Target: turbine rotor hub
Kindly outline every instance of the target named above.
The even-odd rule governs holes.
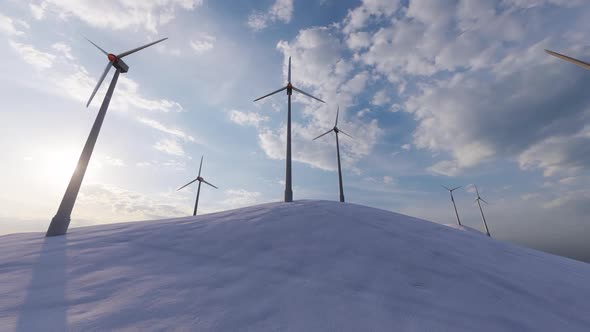
[[[115,54],[109,53],[107,56],[109,60],[109,61],[114,63],[118,62],[118,59]]]
[[[200,176],[199,177],[198,175],[197,180],[200,182],[204,181],[204,178]]]

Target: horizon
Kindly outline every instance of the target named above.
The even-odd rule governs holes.
[[[345,201],[375,207],[443,224],[457,223],[448,192],[440,186],[462,187],[453,193],[463,225],[484,231],[475,196],[474,183],[487,203],[482,205],[492,237],[590,263],[590,173],[590,97],[585,88],[590,82],[590,71],[547,54],[544,48],[583,60],[590,59],[583,32],[590,17],[590,4],[583,1],[518,0],[433,2],[420,0],[382,1],[318,1],[271,0],[242,2],[190,0],[147,1],[136,7],[119,0],[66,2],[44,0],[32,3],[7,2],[0,5],[0,41],[4,46],[1,65],[4,111],[0,113],[0,146],[1,150],[0,234],[34,231],[45,232],[58,207],[114,71],[110,71],[89,107],[85,106],[108,59],[84,38],[115,54],[166,37],[170,39],[124,58],[130,72],[121,74],[72,214],[71,227],[117,222],[191,216],[196,192],[194,185],[177,192],[176,188],[196,177],[200,158],[204,154],[203,176],[221,189],[201,192],[198,212],[207,213],[282,200],[284,187],[286,102],[283,92],[256,102],[252,100],[287,84],[287,59],[292,56],[292,80],[295,86],[323,100],[326,104],[293,94],[293,200],[339,200],[335,144],[333,137],[312,140],[332,128],[339,104],[339,127],[354,138],[340,137]]]

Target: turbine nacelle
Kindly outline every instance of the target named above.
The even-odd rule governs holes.
[[[114,67],[122,73],[124,73],[128,72],[129,67],[122,59],[116,58],[114,62],[111,62],[113,67]]]
[[[204,180],[204,178],[200,176],[198,176],[197,179],[199,182],[203,182]]]
[[[112,53],[109,53],[90,40],[86,38],[86,39],[105,55],[106,55],[109,61],[103,73],[99,79],[88,101],[86,106],[88,107],[93,98],[103,81],[112,66],[122,73],[128,72],[129,67],[126,63],[122,61],[122,58],[129,55],[148,47],[158,43],[167,39],[168,38],[164,38],[150,43],[116,55]]]
[[[295,91],[302,94],[307,96],[320,102],[325,103],[324,101],[304,91],[293,86],[291,82],[291,59],[289,56],[288,75],[288,81],[287,85],[279,89],[268,94],[258,98],[254,100],[255,102],[262,99],[266,98],[282,91],[285,90],[287,91],[287,95],[290,96],[292,95],[293,91]]]
[[[112,66],[119,70],[122,74],[128,72],[129,67],[123,60],[119,58],[115,55],[111,53],[110,53],[106,55],[108,56],[107,57]]]
[[[315,140],[323,136],[329,134],[327,133],[334,132],[337,136],[340,132],[341,133],[352,138],[352,136],[341,130],[337,127],[338,120],[339,114],[339,107],[338,105],[337,112],[337,113],[334,127],[326,132],[313,139],[314,140]]]

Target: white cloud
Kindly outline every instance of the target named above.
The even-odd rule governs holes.
[[[242,189],[229,189],[224,192],[227,198],[226,198],[220,203],[226,208],[231,209],[236,208],[253,205],[253,204],[260,203],[261,196],[262,196],[260,192],[255,192],[249,191]]]
[[[267,27],[267,17],[265,14],[259,13],[254,13],[250,14],[247,21],[247,25],[252,29],[256,31],[262,30],[263,29]]]
[[[372,19],[379,19],[392,16],[400,6],[400,0],[363,0],[361,5],[354,9],[349,11],[347,16],[344,21],[344,26],[343,31],[347,33],[355,31],[364,27]]]
[[[405,144],[401,146],[402,149],[408,151],[411,149],[411,145],[409,144]]]
[[[64,43],[60,42],[52,44],[52,48],[58,52],[59,52],[60,56],[62,56],[70,60],[74,60],[74,56],[71,53],[71,47],[68,45]]]
[[[231,121],[238,124],[242,126],[251,126],[258,127],[262,122],[266,122],[269,120],[268,116],[263,116],[258,113],[254,112],[247,112],[236,110],[229,110],[229,116]]]
[[[590,137],[578,135],[572,136],[568,136],[552,137],[535,144],[519,155],[518,160],[519,166],[523,169],[533,169],[537,168],[542,169],[545,177],[561,174],[572,175],[588,169],[590,166]]]
[[[208,35],[204,34],[206,35],[203,35],[197,39],[191,41],[190,43],[190,47],[198,54],[202,54],[213,49],[216,39],[214,36]]]
[[[127,220],[140,220],[168,218],[186,216],[188,208],[191,204],[187,197],[179,194],[161,193],[150,195],[112,185],[96,184],[85,184],[81,189],[80,194],[76,203],[78,207],[77,211],[86,219],[99,223]]]
[[[194,142],[196,141],[194,137],[185,133],[185,132],[179,129],[167,127],[167,126],[156,120],[143,117],[139,117],[138,120],[142,123],[150,127],[165,133],[181,139],[186,142]]]
[[[0,13],[0,33],[2,33],[9,36],[19,36],[24,34],[24,32],[17,29],[16,25],[20,22],[13,19]],[[28,27],[28,24],[25,23],[27,22],[19,21],[22,22],[20,26]]]
[[[31,3],[29,4],[29,8],[33,17],[38,20],[39,20],[43,19],[47,5],[47,3],[43,2],[38,5],[36,4]]]
[[[293,0],[276,0],[274,4],[264,13],[258,12],[254,12],[250,14],[247,21],[247,25],[252,29],[256,31],[262,30],[267,27],[269,23],[280,21],[284,23],[288,23],[291,21],[293,12]]]
[[[350,34],[346,40],[346,42],[349,48],[353,50],[358,50],[370,46],[371,41],[370,39],[370,35],[369,33],[364,31],[359,31],[361,32],[354,32]]]
[[[574,7],[582,5],[584,2],[584,0],[503,0],[503,4],[523,8],[530,8],[542,6],[553,5],[557,6]]]
[[[159,151],[173,155],[178,156],[185,156],[185,152],[183,148],[179,143],[179,142],[173,139],[164,139],[155,143],[154,148]]]
[[[382,106],[390,102],[391,102],[391,98],[389,97],[388,92],[386,89],[381,89],[374,95],[371,102],[373,105]]]
[[[390,184],[393,183],[394,179],[390,176],[384,176],[383,178],[383,182],[386,184]]]
[[[113,166],[118,167],[122,167],[126,166],[126,165],[122,159],[116,158],[110,156],[106,156],[104,159],[107,164]]]
[[[11,40],[9,43],[14,50],[21,56],[23,60],[36,68],[40,70],[51,68],[55,59],[55,55],[41,51],[37,50],[33,45],[19,43]]]
[[[156,33],[159,27],[168,23],[175,17],[175,13],[178,7],[184,10],[192,10],[202,4],[202,0],[145,0],[141,1],[109,0],[98,1],[90,0],[44,0],[36,4],[30,5],[30,9],[34,17],[38,19],[48,18],[47,11],[55,12],[57,17],[64,19],[75,17],[94,27],[115,30],[121,30],[130,28],[137,29],[144,29],[151,32]]]

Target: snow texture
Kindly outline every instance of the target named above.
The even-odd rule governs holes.
[[[320,201],[297,201],[292,203],[273,203],[202,216],[146,222],[123,223],[71,229],[67,236],[47,238],[41,233],[14,234],[0,237],[0,326],[2,331],[128,330],[261,331],[590,331],[590,265],[572,260],[504,243],[473,232],[459,230],[387,211],[351,204]]]

